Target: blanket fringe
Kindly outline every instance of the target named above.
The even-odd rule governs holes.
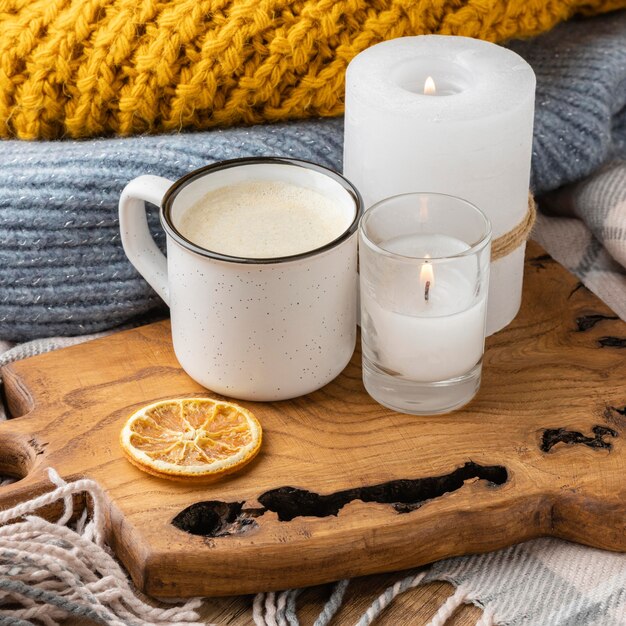
[[[68,616],[79,616],[112,626],[126,626],[129,622],[141,626],[155,626],[163,624],[170,626],[201,626],[196,609],[201,605],[201,599],[192,599],[179,606],[164,608],[156,607],[145,602],[136,595],[126,575],[104,543],[104,494],[97,483],[87,479],[67,483],[52,469],[48,469],[49,478],[56,488],[52,491],[0,513],[0,621],[4,624],[24,625],[35,619],[47,626],[57,626]],[[84,510],[72,529],[66,525],[74,515],[72,495],[86,493],[92,500],[91,520]],[[63,513],[55,523],[34,515],[40,508],[60,500],[64,503]]]
[[[253,605],[253,619],[256,626],[300,626],[297,618],[295,601],[301,590],[288,590],[282,592],[260,593],[256,595]],[[397,596],[412,588],[422,584],[427,572],[421,571],[412,574],[398,581],[389,587],[374,601],[357,622],[354,626],[370,626],[378,617]],[[313,626],[328,626],[341,606],[345,593],[350,581],[346,579],[336,583],[330,596],[321,612],[315,621]]]

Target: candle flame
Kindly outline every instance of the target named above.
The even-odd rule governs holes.
[[[427,259],[422,266],[420,272],[420,283],[424,290],[424,300],[428,303],[430,296],[430,291],[434,284],[434,273],[432,265]],[[426,259],[430,258],[430,255],[426,254]]]
[[[424,86],[423,93],[426,95],[436,95],[436,85],[434,79],[430,76],[428,76],[425,81]]]

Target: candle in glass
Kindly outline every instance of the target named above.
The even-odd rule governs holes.
[[[469,38],[430,35],[395,39],[373,46],[355,57],[347,70],[344,157],[344,172],[362,193],[366,207],[393,195],[424,190],[448,194],[467,199],[486,213],[493,226],[494,238],[506,233],[522,221],[527,209],[533,122],[535,78],[531,67],[514,52],[490,43]],[[524,245],[492,264],[491,272],[487,330],[490,334],[504,327],[515,317],[521,303]]]
[[[382,404],[399,411],[417,414],[448,412],[468,402],[479,388],[484,341],[490,246],[490,227],[487,218],[475,207],[461,199],[439,194],[405,194],[385,200],[371,208],[363,217],[360,229],[361,315],[364,384],[369,393]]]

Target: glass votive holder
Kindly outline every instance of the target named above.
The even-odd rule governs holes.
[[[369,394],[381,404],[399,412],[421,415],[451,412],[469,402],[479,389],[484,345],[487,298],[490,263],[491,227],[488,218],[475,206],[460,198],[437,193],[409,193],[388,198],[372,206],[361,219],[359,233],[360,240],[361,328],[364,384]]]

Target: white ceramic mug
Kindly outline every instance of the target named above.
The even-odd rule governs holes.
[[[124,249],[131,262],[170,307],[174,351],[183,369],[200,384],[218,393],[235,398],[262,401],[287,399],[311,392],[325,385],[338,375],[348,363],[355,348],[357,317],[357,227],[362,211],[362,202],[358,191],[338,173],[312,163],[290,159],[264,157],[237,159],[207,166],[190,173],[175,182],[152,175],[141,176],[131,181],[122,192],[119,207],[121,237]],[[282,181],[314,190],[331,199],[351,217],[350,225],[338,238],[315,250],[288,257],[261,259],[231,257],[201,248],[182,236],[177,226],[184,211],[211,190],[251,180]],[[167,235],[167,260],[150,235],[145,212],[144,201],[159,205],[161,223]]]

